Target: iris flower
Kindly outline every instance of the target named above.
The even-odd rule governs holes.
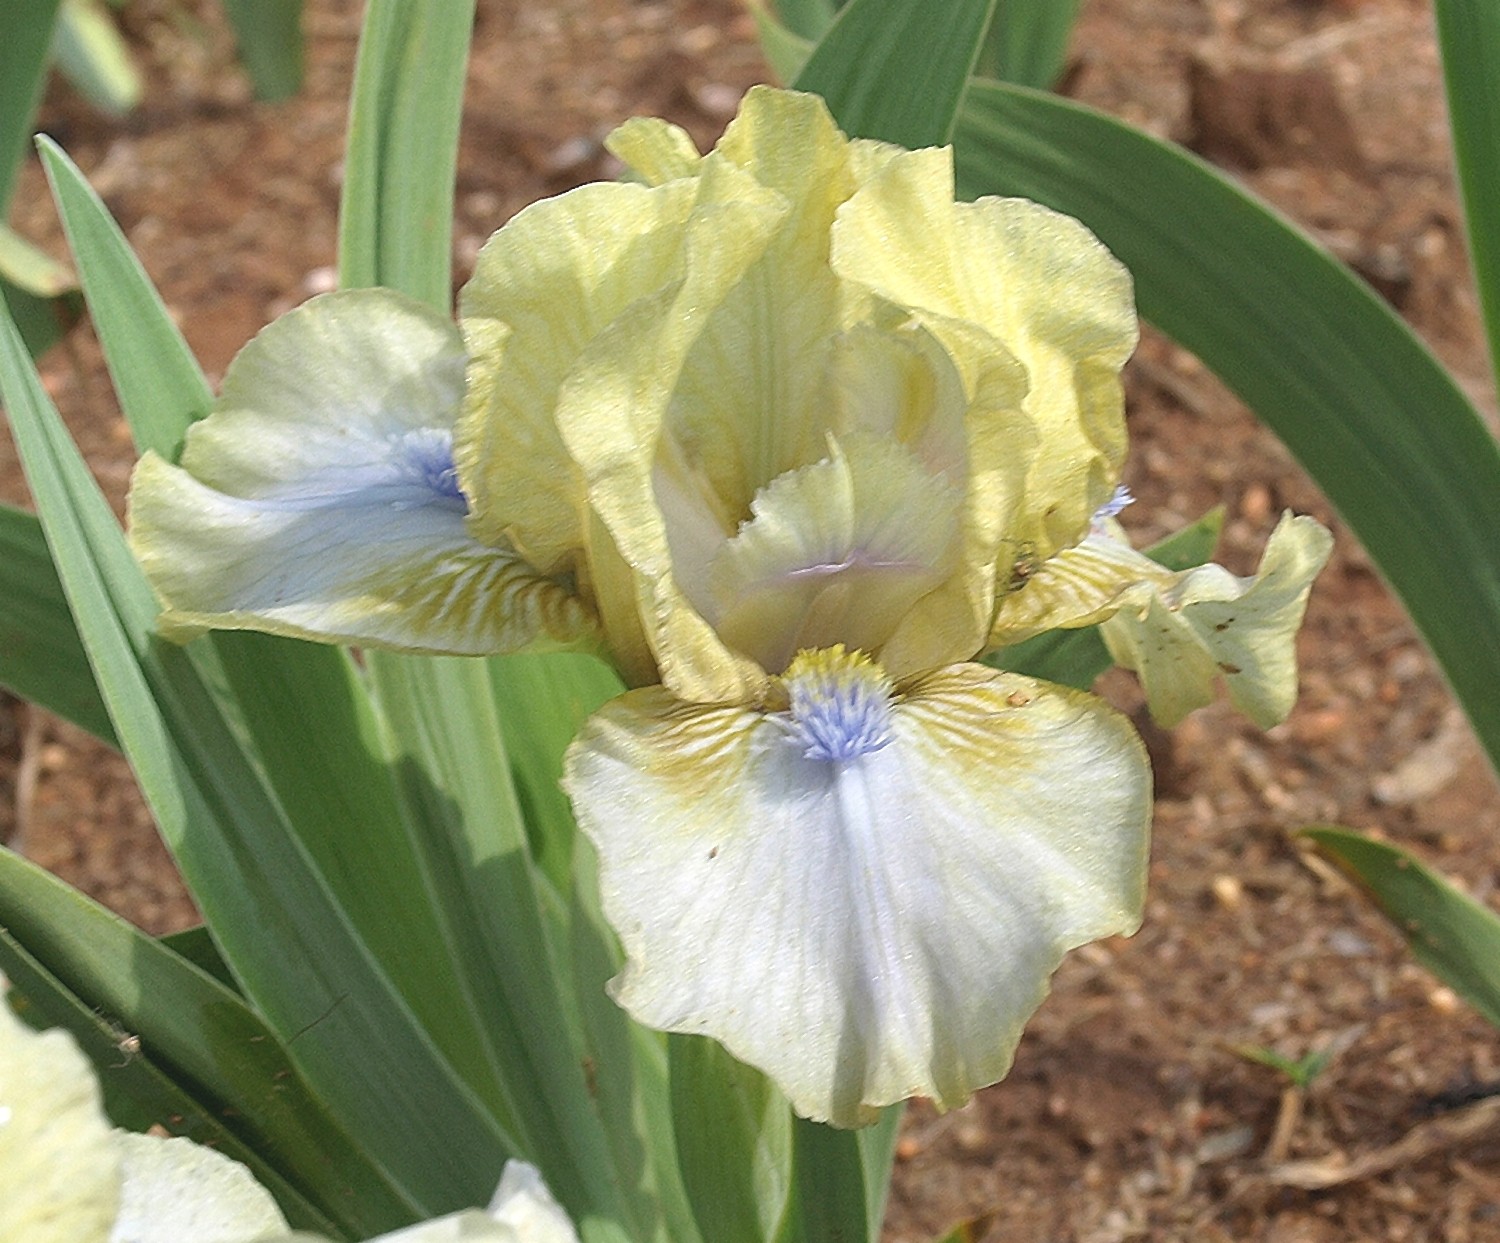
[[[287,1223],[272,1197],[245,1167],[225,1155],[184,1138],[166,1138],[112,1129],[103,1112],[99,1083],[71,1036],[60,1029],[33,1033],[19,1022],[6,1003],[6,981],[0,976],[0,1239],[40,1243],[294,1243]],[[577,1234],[531,1165],[510,1161],[489,1207],[450,1215],[383,1235],[370,1243],[435,1243],[460,1238],[492,1243],[577,1243]],[[295,1239],[314,1243],[314,1236],[299,1234]]]
[[[587,186],[526,208],[489,241],[460,300],[460,326],[386,291],[356,291],[317,298],[266,329],[233,363],[216,410],[191,431],[180,466],[145,457],[131,499],[134,544],[164,603],[163,630],[182,639],[209,627],[250,627],[317,639],[472,655],[558,645],[598,651],[633,687],[589,720],[569,753],[564,784],[598,857],[604,907],[627,955],[613,995],[637,1020],[656,1029],[707,1034],[770,1075],[804,1116],[849,1127],[914,1094],[950,1108],[1006,1073],[1022,1028],[1067,949],[1139,925],[1151,795],[1146,755],[1128,723],[1094,696],[990,668],[977,657],[1043,631],[1100,623],[1115,659],[1140,673],[1152,710],[1169,721],[1211,698],[1216,681],[1260,724],[1282,719],[1295,696],[1294,635],[1330,537],[1310,518],[1283,518],[1253,579],[1212,566],[1171,574],[1131,549],[1114,518],[1126,441],[1120,371],[1137,338],[1129,275],[1080,223],[1023,199],[955,202],[948,149],[906,150],[843,136],[817,97],[757,87],[709,155],[664,121],[627,121],[609,141],[635,179]]]

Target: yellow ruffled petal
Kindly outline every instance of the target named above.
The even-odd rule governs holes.
[[[697,183],[699,198],[682,234],[680,279],[633,304],[591,340],[572,365],[557,405],[556,423],[568,453],[581,472],[589,504],[634,575],[637,612],[663,679],[691,698],[718,699],[754,696],[765,675],[752,662],[732,654],[688,602],[675,580],[666,523],[653,483],[668,410],[685,358],[722,301],[763,253],[787,209],[778,195],[760,189],[730,163],[709,158]]]
[[[787,675],[787,710],[686,704],[658,687],[629,693],[595,714],[569,753],[565,783],[583,827],[598,849],[604,909],[626,948],[627,964],[612,991],[636,1019],[658,1029],[708,1034],[772,1077],[802,1115],[847,1126],[868,1122],[877,1108],[919,1094],[950,1108],[1007,1071],[1023,1024],[1045,994],[1048,977],[1067,949],[1099,936],[1133,930],[1140,918],[1150,797],[1148,765],[1129,725],[1093,697],[968,664],[945,669],[896,688],[868,659],[837,649],[799,657]]]
[[[470,356],[464,411],[456,435],[455,459],[472,508],[473,533],[490,544],[507,541],[542,571],[552,571],[580,547],[585,497],[583,478],[564,446],[557,427],[558,394],[584,347],[632,304],[682,279],[684,227],[697,197],[693,183],[681,182],[655,187],[627,184],[592,184],[525,208],[488,241],[460,298],[460,316]]]
[[[0,1239],[29,1243],[106,1243],[118,1212],[121,1192],[120,1156],[102,1108],[98,1086],[88,1062],[67,1033],[57,1030],[35,1033],[24,1027],[11,1011],[5,998],[6,982],[0,976]]]
[[[672,180],[697,175],[702,158],[690,136],[680,127],[656,118],[634,117],[619,125],[605,140],[605,147],[626,165],[628,169],[647,185],[660,185]]]
[[[1271,535],[1256,575],[1239,579],[1215,564],[1181,573],[1168,589],[1132,592],[1131,603],[1103,622],[1100,631],[1115,660],[1140,676],[1152,716],[1164,725],[1174,725],[1190,711],[1211,701],[1215,682],[1222,677],[1234,705],[1263,729],[1279,723],[1291,712],[1297,693],[1295,642],[1313,580],[1330,555],[1333,537],[1312,518],[1284,515]]]
[[[1119,369],[1136,344],[1136,325],[1129,274],[1078,221],[1023,200],[983,199],[973,203],[954,203],[950,151],[931,148],[894,157],[842,208],[833,235],[833,266],[839,274],[916,313],[944,341],[971,385],[985,360],[1008,353],[1024,364],[1030,384],[1023,408],[1035,423],[1044,450],[1034,459],[1027,482],[1028,514],[1012,536],[1036,543],[1042,558],[1072,543],[1118,479],[1126,443]]]
[[[821,98],[757,87],[749,93],[711,158],[726,161],[785,205],[781,218],[755,258],[723,293],[698,331],[676,377],[665,432],[670,441],[669,468],[691,475],[733,524],[747,513],[752,497],[772,478],[822,457],[829,427],[825,397],[836,336],[859,319],[865,300],[837,279],[828,263],[830,229],[837,209],[853,190],[847,141],[838,131]]]

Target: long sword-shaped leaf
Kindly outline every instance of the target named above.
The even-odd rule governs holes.
[[[1463,893],[1406,851],[1341,828],[1317,826],[1301,830],[1298,836],[1311,841],[1318,851],[1347,873],[1400,932],[1419,961],[1476,1007],[1491,1023],[1500,1026],[1500,916]]]
[[[450,245],[455,156],[465,67],[475,0],[372,0],[366,11],[357,64],[340,213],[339,262],[341,283],[346,287],[381,285],[398,289],[445,311],[450,305]]]
[[[11,200],[20,163],[24,156],[49,62],[49,53],[59,0],[8,0],[5,9],[5,37],[0,40],[0,223],[4,222]]]
[[[774,8],[776,15],[789,31],[803,39],[811,42],[820,38],[834,21],[840,6],[835,0],[775,0]]]
[[[0,386],[58,570],[117,733],[165,838],[247,994],[284,1040],[295,1063],[350,1132],[358,1136],[424,1212],[433,1214],[484,1201],[513,1145],[445,1062],[340,909],[202,680],[193,653],[165,645],[153,634],[157,606],[113,519],[43,390],[13,326],[0,319]]]
[[[913,148],[947,143],[997,0],[948,0],[936,21],[929,0],[853,0],[838,15],[796,77],[795,88],[823,94],[842,129],[851,136],[874,138]]]
[[[294,1069],[278,1039],[238,996],[163,946],[45,872],[8,851],[0,850],[0,964],[52,1021],[70,1028],[94,1060],[112,1119],[136,1130],[156,1125],[217,1148],[246,1163],[310,1229],[336,1228],[360,1240],[415,1211],[365,1151],[340,1129]]]
[[[794,1118],[792,1126],[794,1181],[786,1215],[776,1243],[853,1243],[875,1237],[880,1225],[876,1219],[880,1205],[872,1204],[859,1133]]]
[[[1402,599],[1463,703],[1494,764],[1500,761],[1500,645],[1475,638],[1500,633],[1500,454],[1470,403],[1412,332],[1361,282],[1289,224],[1193,156],[1082,106],[1019,88],[974,83],[955,141],[960,191],[967,196],[995,193],[1024,195],[1076,216],[1088,224],[1134,273],[1142,315],[1199,356],[1282,438],[1339,510]]]
[[[715,1243],[762,1243],[775,1237],[785,1214],[791,1187],[792,1123],[786,1100],[763,1074],[737,1062],[716,1042],[701,1036],[669,1035],[671,1097],[683,1178],[701,1233]]]
[[[517,1139],[590,1240],[647,1239],[652,1206],[631,1204],[632,1182],[619,1176],[598,1112],[590,1098],[581,1033],[564,1000],[569,984],[562,925],[543,921],[544,904],[512,783],[487,670],[482,662],[453,658],[416,659],[371,652],[369,665],[398,746],[410,814],[423,827],[429,863],[454,942],[453,964],[490,1033],[489,1049],[514,1106]]]
[[[1485,320],[1492,366],[1500,376],[1500,7],[1491,0],[1436,0],[1435,4],[1456,169],[1464,203],[1470,256]]]
[[[623,960],[614,934],[601,913],[597,881],[597,861],[586,838],[575,838],[574,883],[570,916],[572,973],[577,986],[577,1005],[584,1037],[591,1096],[595,1099],[615,1150],[617,1165],[658,1200],[662,1216],[651,1237],[677,1243],[713,1243],[713,1237],[700,1235],[680,1173],[670,1100],[666,1037],[632,1022],[607,994],[606,982],[617,973]]]
[[[0,275],[0,304],[6,307],[15,322],[31,355],[38,358],[65,336],[81,316],[82,300],[74,290],[54,297],[40,295]]]
[[[570,805],[560,786],[565,751],[585,719],[603,704],[625,690],[614,670],[593,656],[570,653],[512,655],[492,658],[488,663],[496,701],[500,706],[500,726],[534,859],[560,895],[570,891],[575,828]]]
[[[37,358],[63,337],[82,316],[83,300],[71,271],[0,222],[0,297],[8,306],[32,355]]]
[[[1037,89],[1050,89],[1055,85],[1064,68],[1068,42],[1082,0],[999,0],[995,18],[976,66],[976,72],[982,76]]]
[[[93,106],[113,116],[123,116],[138,106],[143,92],[143,84],[129,51],[108,9],[98,0],[63,0],[58,16],[53,46],[53,52],[58,68]]]
[[[379,725],[357,670],[345,655],[330,648],[245,633],[215,635],[207,642],[221,663],[218,680],[234,691],[237,714],[257,745],[258,757],[292,828],[343,912],[443,1052],[504,1125],[504,1090],[493,1077],[483,1020],[465,1004],[457,975],[443,966],[450,960],[446,932],[414,839],[420,831],[402,816]],[[190,422],[206,410],[212,398],[198,367],[116,224],[62,151],[44,144],[43,153],[122,406],[139,445],[174,454]]]
[[[234,27],[240,56],[251,78],[256,96],[265,101],[280,101],[297,93],[303,80],[304,44],[300,27],[302,0],[224,0],[226,11]]]
[[[166,309],[120,229],[77,168],[57,145],[43,136],[38,145],[106,359],[138,448],[153,450],[175,462],[189,423],[206,413],[213,397],[188,347],[174,327]]]
[[[18,695],[68,719],[113,746],[118,746],[113,728],[100,696],[37,517],[8,506],[0,506],[0,682]]]

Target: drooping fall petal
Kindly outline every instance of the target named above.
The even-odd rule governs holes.
[[[1286,514],[1273,531],[1256,574],[1242,579],[1214,563],[1175,573],[1137,552],[1115,534],[1098,531],[1039,565],[1002,600],[990,638],[991,647],[1015,643],[1048,630],[1098,624],[1115,662],[1139,674],[1154,719],[1173,726],[1190,711],[1211,702],[1217,681],[1223,678],[1233,704],[1264,729],[1284,719],[1294,703],[1297,681],[1294,645],[1314,577],[1326,562],[1332,547],[1332,535],[1314,519]]]
[[[592,717],[570,752],[565,782],[583,827],[597,846],[605,910],[629,958],[613,991],[637,1020],[659,1029],[707,1034],[770,1075],[804,1116],[848,1127],[867,1122],[877,1107],[920,1094],[950,1108],[1005,1074],[1024,1023],[1046,993],[1047,979],[1067,949],[1103,935],[1132,931],[1139,920],[1150,795],[1147,761],[1129,725],[1089,696],[968,664],[941,670],[892,690],[877,666],[839,650],[800,657],[788,674],[789,707],[782,712],[686,704],[657,688],[628,693]]]
[[[464,654],[512,650],[536,642],[588,642],[596,622],[567,579],[543,576],[508,547],[482,544],[467,531],[467,502],[453,464],[452,432],[464,386],[464,356],[457,330],[440,316],[397,294],[372,290],[329,295],[312,301],[268,327],[234,359],[213,413],[190,430],[180,468],[148,453],[137,467],[130,503],[132,545],[165,606],[161,629],[179,639],[214,628],[249,628],[318,639]]]
[[[1260,727],[1268,728],[1285,719],[1294,705],[1298,684],[1295,645],[1313,580],[1330,555],[1333,540],[1328,530],[1311,518],[1286,514],[1273,531],[1255,576],[1242,579],[1213,563],[1184,572],[1167,590],[1143,592],[1101,624],[1101,633],[1115,661],[1140,676],[1153,717],[1168,727],[1211,700],[1216,680],[1223,678],[1232,703]]]

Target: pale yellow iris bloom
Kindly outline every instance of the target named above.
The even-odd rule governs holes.
[[[974,664],[977,655],[1046,630],[1100,623],[1115,659],[1140,672],[1153,710],[1170,719],[1207,700],[1217,679],[1262,724],[1284,717],[1296,691],[1292,641],[1329,536],[1310,519],[1285,518],[1258,577],[1241,580],[1214,566],[1172,575],[1130,549],[1110,515],[1127,443],[1119,372],[1137,337],[1129,276],[1080,223],[1021,199],[954,203],[950,153],[846,140],[816,97],[758,87],[709,156],[663,121],[631,120],[609,142],[637,180],[589,186],[527,208],[490,240],[460,301],[461,340],[444,319],[391,294],[368,291],[319,298],[266,330],[232,365],[218,408],[191,433],[180,468],[144,459],[132,495],[133,540],[179,637],[219,625],[428,651],[486,653],[542,644],[596,649],[635,687],[592,718],[569,753],[565,785],[598,858],[605,909],[628,955],[614,995],[647,1026],[709,1035],[773,1077],[802,1115],[850,1126],[913,1094],[953,1107],[1006,1072],[1022,1028],[1066,949],[1139,924],[1150,806],[1147,758],[1129,725],[1095,697]]]
[[[7,982],[0,975],[0,1239],[12,1243],[320,1243],[316,1235],[292,1234],[276,1202],[243,1165],[212,1149],[183,1138],[165,1138],[113,1129],[104,1114],[98,1080],[71,1036],[60,1028],[36,1033],[21,1025],[6,1002]],[[461,1238],[483,1243],[578,1243],[578,1235],[533,1166],[508,1161],[491,1205],[402,1228],[369,1243],[438,1243]]]

